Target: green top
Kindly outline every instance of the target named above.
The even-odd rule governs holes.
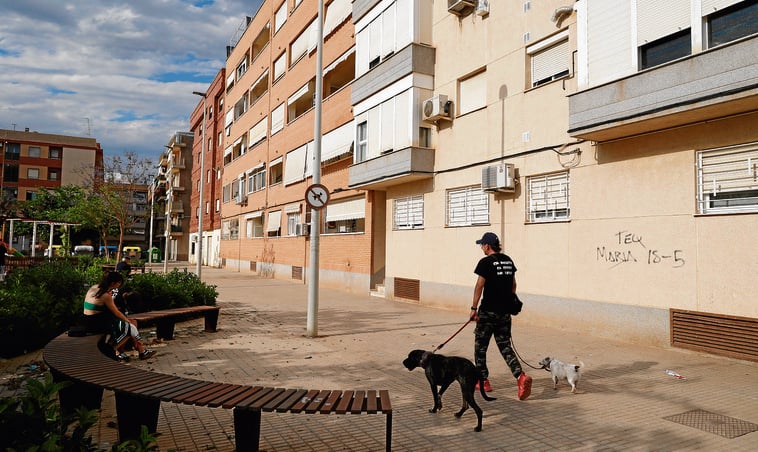
[[[84,309],[88,309],[90,310],[102,312],[106,310],[106,306],[104,305],[98,305],[91,303],[87,301],[84,301]]]

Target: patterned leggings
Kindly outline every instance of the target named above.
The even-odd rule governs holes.
[[[511,333],[511,316],[507,314],[503,315],[480,311],[478,314],[479,319],[474,332],[475,338],[475,363],[483,378],[488,378],[489,373],[486,362],[488,346],[493,335],[500,352],[515,378],[523,371],[510,343]]]

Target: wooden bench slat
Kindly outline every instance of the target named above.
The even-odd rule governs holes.
[[[287,389],[261,407],[261,411],[269,411],[267,412],[275,411],[276,407],[284,402],[294,394],[298,390],[292,389]]]
[[[240,402],[252,396],[256,393],[264,389],[263,387],[259,386],[254,386],[256,387],[249,388],[245,391],[234,397],[224,402],[220,405],[224,408],[233,408]]]
[[[322,390],[313,398],[312,402],[305,407],[304,411],[309,414],[316,413],[330,395],[331,391],[327,390]]]
[[[276,389],[274,388],[261,387],[260,391],[256,392],[249,397],[243,400],[236,403],[235,405],[238,407],[246,407],[263,397]]]
[[[342,395],[342,391],[338,390],[332,390],[328,398],[325,402],[321,407],[320,412],[324,414],[327,414],[331,412],[336,408],[336,404]]]
[[[233,394],[240,390],[243,386],[235,384],[225,384],[223,388],[213,393],[207,395],[197,400],[198,405],[204,406],[209,404],[215,401],[222,400],[229,398],[229,394]]]
[[[229,384],[224,383],[209,383],[207,386],[201,387],[188,393],[186,393],[172,397],[171,402],[196,405],[200,405],[199,400],[210,394],[213,394],[225,389]]]
[[[318,390],[310,390],[290,408],[290,411],[294,413],[298,413],[302,411],[311,401],[319,392]]]
[[[392,408],[388,390],[379,390],[380,404],[380,408],[379,408],[382,413],[392,413]]]
[[[361,390],[356,392],[350,409],[351,413],[355,414],[360,413],[363,409],[364,404],[365,400],[365,391]]]
[[[276,407],[275,411],[281,413],[289,411],[292,405],[293,405],[303,397],[307,394],[308,391],[304,389],[299,389],[293,393],[287,399],[283,401]]]
[[[260,410],[262,406],[269,402],[285,391],[285,388],[275,388],[267,394],[259,398],[247,405],[247,407],[256,410]],[[239,406],[245,408],[244,404]]]
[[[186,379],[179,381],[174,385],[169,385],[164,387],[158,391],[147,390],[142,392],[141,395],[157,398],[164,400],[170,400],[173,396],[196,389],[199,387],[209,384],[206,382]]]
[[[368,390],[366,393],[366,409],[367,413],[371,414],[375,414],[377,411],[377,391],[373,390]]]
[[[341,398],[336,407],[337,408],[332,411],[338,414],[345,414],[347,411],[351,403],[354,391],[344,391]]]

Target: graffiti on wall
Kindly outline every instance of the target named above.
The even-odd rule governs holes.
[[[685,265],[684,251],[680,249],[668,248],[655,248],[647,246],[641,235],[627,231],[619,231],[613,235],[612,244],[597,246],[596,251],[596,261],[609,264],[610,269],[625,265],[643,265],[664,266],[672,268],[679,268]]]

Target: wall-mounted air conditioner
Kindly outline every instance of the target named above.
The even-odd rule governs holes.
[[[295,227],[295,235],[300,236],[306,236],[310,234],[310,224],[306,223],[301,223],[303,224],[296,224]]]
[[[501,163],[502,164],[493,165],[482,168],[482,190],[487,191],[512,192],[515,191],[515,169],[513,164]]]
[[[247,201],[247,195],[240,193],[239,193],[235,196],[234,200],[236,204],[241,205],[246,205]]]
[[[451,116],[451,106],[452,102],[448,100],[446,95],[439,94],[438,95],[426,100],[422,104],[422,120],[433,122],[439,119],[449,119]]]
[[[478,0],[448,0],[448,12],[460,16],[466,16],[470,14],[474,11],[476,2]]]
[[[489,13],[490,9],[488,0],[477,0],[476,13],[478,16],[483,17],[489,15]]]

